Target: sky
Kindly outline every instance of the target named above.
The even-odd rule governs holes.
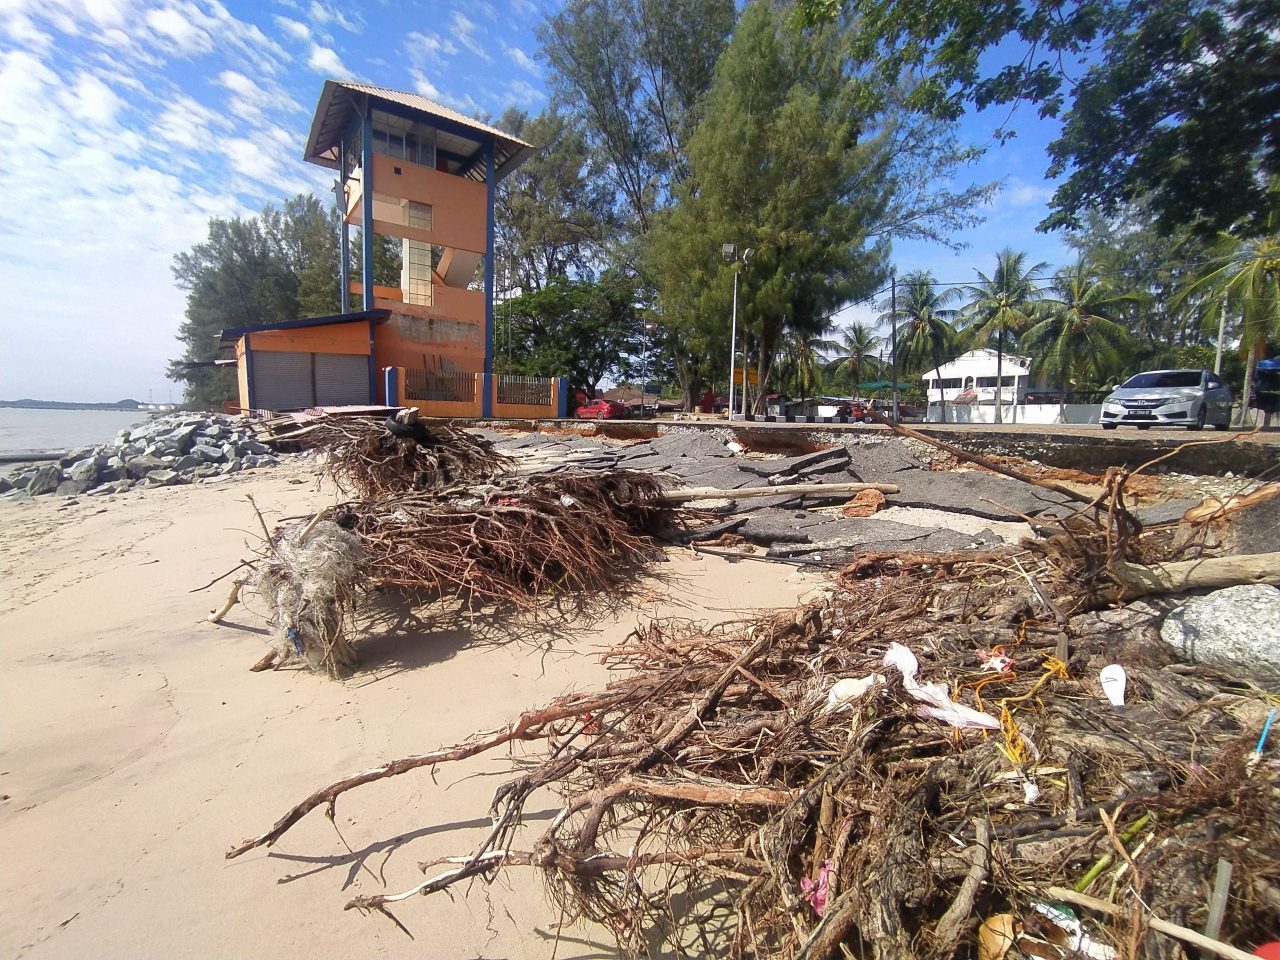
[[[186,300],[171,276],[172,257],[204,239],[210,217],[250,216],[301,191],[331,197],[333,173],[300,160],[324,79],[351,79],[415,92],[469,114],[496,117],[511,105],[536,113],[547,105],[545,64],[540,61],[535,32],[556,0],[378,0],[340,4],[318,0],[0,0],[0,285],[8,300],[0,321],[0,399],[179,401],[182,389],[165,378],[166,363],[182,351],[176,337]],[[1035,233],[1053,186],[1044,181],[1045,149],[1056,129],[1025,109],[1012,117],[1017,137],[991,149],[969,172],[973,180],[1003,182],[983,224],[955,238],[968,246],[958,254],[932,244],[901,244],[894,250],[898,272],[927,267],[941,280],[968,281],[976,268],[989,270],[996,250],[1009,245],[1056,265],[1068,258],[1058,238]],[[967,143],[986,144],[1008,110],[965,117],[959,132]],[[852,308],[839,319],[868,316],[869,308]]]

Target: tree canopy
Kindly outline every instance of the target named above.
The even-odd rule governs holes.
[[[1206,235],[1232,226],[1254,232],[1264,228],[1266,181],[1280,172],[1280,134],[1276,119],[1280,93],[1280,0],[1032,0],[861,0],[855,5],[834,0],[798,0],[799,17],[808,24],[840,20],[848,6],[852,54],[861,66],[859,89],[872,103],[907,77],[915,79],[907,104],[928,115],[955,118],[970,104],[980,107],[1025,100],[1037,103],[1043,116],[1063,116],[1063,133],[1050,147],[1049,175],[1067,175],[1051,201],[1052,213],[1040,227],[1047,229],[1077,224],[1084,210],[1111,212],[1144,196],[1165,230],[1187,225]],[[1002,55],[1015,50],[1013,63]]]
[[[503,328],[499,335],[510,337],[508,372],[536,376],[566,376],[593,397],[605,376],[619,376],[629,371],[627,356],[636,352],[642,331],[636,307],[634,284],[621,274],[609,272],[598,281],[554,277],[543,289],[528,292],[503,303],[500,312]]]

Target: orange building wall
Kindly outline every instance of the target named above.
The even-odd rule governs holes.
[[[415,165],[376,153],[373,158],[374,193],[432,205],[432,227],[430,231],[408,228],[405,224],[374,220],[375,231],[390,236],[418,239],[444,246],[477,252],[485,251],[486,187],[484,183]],[[362,216],[363,188],[363,184],[353,192],[348,204],[348,222],[358,225]]]
[[[483,367],[483,326],[441,318],[412,318],[429,330],[447,325],[447,335],[438,338],[420,339],[403,335],[397,316],[393,316],[391,320],[375,328],[375,355],[379,366],[401,366],[412,369],[449,369],[480,373]],[[467,330],[472,331],[468,340],[458,338]]]
[[[369,355],[370,349],[368,321],[354,321],[349,323],[285,330],[258,331],[253,333],[250,347],[253,351],[296,352]]]

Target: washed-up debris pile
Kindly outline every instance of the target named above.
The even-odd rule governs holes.
[[[417,491],[444,488],[455,484],[487,480],[508,471],[510,458],[494,450],[492,441],[478,434],[445,424],[429,424],[419,421],[416,410],[407,409],[383,421],[365,418],[322,417],[299,428],[292,423],[276,424],[278,440],[326,453],[322,470],[342,490],[367,500],[377,500]]]
[[[646,954],[659,940],[686,954],[745,957],[1020,958],[1176,956],[1187,941],[1221,954],[1270,939],[1280,927],[1280,764],[1265,732],[1277,698],[1243,671],[1183,662],[1158,631],[1174,595],[1199,588],[1276,581],[1277,555],[1206,557],[1210,525],[1145,532],[1125,510],[1121,475],[1098,506],[1057,523],[1054,535],[981,551],[865,553],[845,569],[828,595],[794,611],[709,629],[694,623],[659,622],[640,627],[609,657],[620,677],[603,690],[569,694],[465,742],[376,767],[319,790],[228,856],[273,843],[307,813],[364,784],[527,741],[541,741],[542,753],[496,791],[492,829],[480,847],[422,864],[427,880],[401,893],[357,897],[348,907],[390,914],[400,902],[510,869],[536,868],[566,917],[603,924],[629,955]],[[557,792],[563,809],[544,831],[521,826],[527,800],[542,787]]]

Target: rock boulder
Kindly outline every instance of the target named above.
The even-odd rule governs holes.
[[[1218,589],[1204,596],[1192,598],[1169,613],[1161,627],[1161,638],[1189,661],[1204,663],[1254,681],[1274,693],[1280,693],[1280,588],[1261,584],[1251,584]]]

